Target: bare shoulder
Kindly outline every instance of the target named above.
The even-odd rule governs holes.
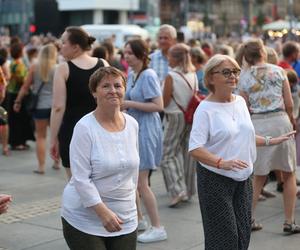
[[[68,70],[68,63],[66,62],[61,62],[63,63],[59,63],[57,67],[57,70]]]
[[[172,86],[173,82],[173,79],[171,75],[169,74],[168,74],[165,79],[165,84],[171,84]]]
[[[67,62],[63,62],[61,63],[57,66],[55,70],[55,74],[61,76],[59,77],[63,77],[66,80],[68,78],[69,72],[69,68]]]
[[[110,66],[108,62],[104,59],[101,58],[100,60],[101,60],[104,66],[105,67],[106,67]]]

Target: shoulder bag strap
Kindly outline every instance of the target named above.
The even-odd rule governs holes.
[[[174,72],[181,76],[189,87],[192,91],[194,91],[192,87],[185,77],[184,76],[183,74],[177,71],[172,71]]]
[[[189,87],[193,92],[194,94],[196,91],[196,89],[193,89],[187,80],[184,76],[184,75],[177,71],[172,71],[178,74],[182,77]],[[174,101],[180,110],[184,113],[185,111],[181,105],[180,106],[173,95],[172,96],[172,97]],[[195,84],[196,82],[196,77],[195,79]]]
[[[42,89],[45,84],[45,83],[43,80],[39,87],[37,92],[36,95],[39,95]]]

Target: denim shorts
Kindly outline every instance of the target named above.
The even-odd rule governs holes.
[[[51,110],[50,108],[48,109],[36,109],[33,113],[32,115],[33,119],[37,120],[50,119]]]

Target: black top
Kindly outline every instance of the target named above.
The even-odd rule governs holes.
[[[67,98],[65,111],[61,127],[58,135],[59,141],[60,154],[62,159],[62,162],[65,167],[69,167],[69,146],[72,136],[74,127],[76,124],[83,116],[92,111],[96,108],[96,103],[93,96],[90,92],[88,84],[90,76],[99,68],[104,66],[103,62],[100,58],[97,63],[93,68],[89,69],[82,69],[78,67],[70,61],[68,61],[69,72],[69,76],[66,82],[66,94]]]
[[[104,66],[102,60],[99,59],[97,63],[93,68],[89,69],[82,69],[78,67],[70,61],[68,62],[69,70],[69,76],[66,82],[66,96],[67,96],[65,113],[64,114],[64,121],[69,119],[78,121],[82,117],[96,108],[96,103],[93,96],[90,92],[88,84],[89,84],[89,79],[92,74],[99,68]]]

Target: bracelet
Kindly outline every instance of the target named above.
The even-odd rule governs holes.
[[[219,170],[220,168],[220,164],[223,159],[224,158],[219,158],[217,161],[216,166]]]
[[[271,138],[272,140],[272,136],[265,136],[265,146],[269,146],[270,144]]]

